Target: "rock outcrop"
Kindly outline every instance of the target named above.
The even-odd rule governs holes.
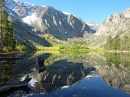
[[[96,34],[94,35],[99,35],[99,36],[103,35],[104,36],[112,34],[116,34],[120,32],[120,31],[124,31],[129,30],[130,26],[130,8],[127,9],[121,13],[115,13],[107,17],[107,19],[100,25],[98,30]]]
[[[122,38],[126,36],[129,37],[130,37],[129,33],[130,31],[130,8],[129,8],[127,9],[121,13],[115,13],[109,16],[108,16],[106,20],[104,20],[104,22],[98,26],[98,29],[97,29],[95,34],[94,34],[88,38],[89,42],[89,44],[87,45],[92,46],[103,47],[107,42],[108,37],[111,36],[112,36],[113,39],[117,34],[118,34],[120,38],[124,39]]]

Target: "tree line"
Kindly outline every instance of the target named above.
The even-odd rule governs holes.
[[[16,41],[14,37],[14,31],[13,26],[11,21],[9,21],[9,16],[6,10],[6,7],[4,5],[4,0],[0,0],[1,1],[0,6],[0,26],[1,32],[0,30],[1,39],[0,37],[1,41],[0,39],[1,43],[1,46],[0,51],[10,52],[11,51],[15,50],[16,45]]]
[[[120,50],[121,51],[126,50],[130,50],[130,37],[126,36],[120,37],[118,33],[114,38],[112,38],[111,34],[108,38],[107,42],[104,47],[106,48],[104,49],[111,50]]]

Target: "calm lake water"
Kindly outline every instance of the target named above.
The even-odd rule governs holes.
[[[37,52],[29,52],[31,53],[23,54],[15,54],[6,56],[2,55],[0,55],[0,97],[130,97],[130,54],[126,53],[107,53],[101,54],[79,53],[79,52],[71,54],[72,53],[57,54],[53,54]],[[26,81],[24,84],[23,82],[28,75],[31,79],[27,84],[25,87]],[[41,60],[44,60],[44,65],[39,65],[38,62],[38,58],[41,57]],[[7,90],[3,92],[3,86],[5,89],[5,85]],[[12,59],[18,57],[23,59]],[[1,58],[6,58],[4,59]]]

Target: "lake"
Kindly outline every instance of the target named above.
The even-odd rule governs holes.
[[[21,54],[5,55],[6,56],[0,55],[0,97],[55,97],[130,97],[130,54],[128,53],[105,53],[101,54],[89,53],[82,53],[78,52],[74,53],[63,53],[59,54],[57,53],[55,54],[39,52],[29,52],[25,54],[19,53]],[[39,60],[38,61],[39,57],[42,62],[44,61],[44,65],[40,65]],[[25,79],[29,77],[30,79],[25,82]]]

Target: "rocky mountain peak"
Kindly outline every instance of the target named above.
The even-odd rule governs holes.
[[[126,10],[122,12],[122,15],[126,18],[130,18],[130,8],[127,8]]]
[[[117,13],[115,13],[111,15],[104,21],[104,25],[106,23],[112,22],[115,23],[119,22],[122,17],[122,15]]]
[[[96,34],[94,35],[104,35],[102,36],[106,35],[104,36],[111,34],[115,34],[112,36],[114,36],[120,31],[124,31],[129,29],[130,22],[129,24],[130,18],[130,8],[127,9],[121,13],[115,13],[107,17],[107,18],[100,26]]]
[[[8,11],[9,9],[11,13],[12,11],[11,15],[15,15],[16,17],[16,13],[19,18],[23,18],[27,16],[28,16],[34,12],[41,12],[39,11],[43,10],[44,7],[32,4],[28,3],[19,2],[18,0],[5,0],[5,5],[8,9]]]

